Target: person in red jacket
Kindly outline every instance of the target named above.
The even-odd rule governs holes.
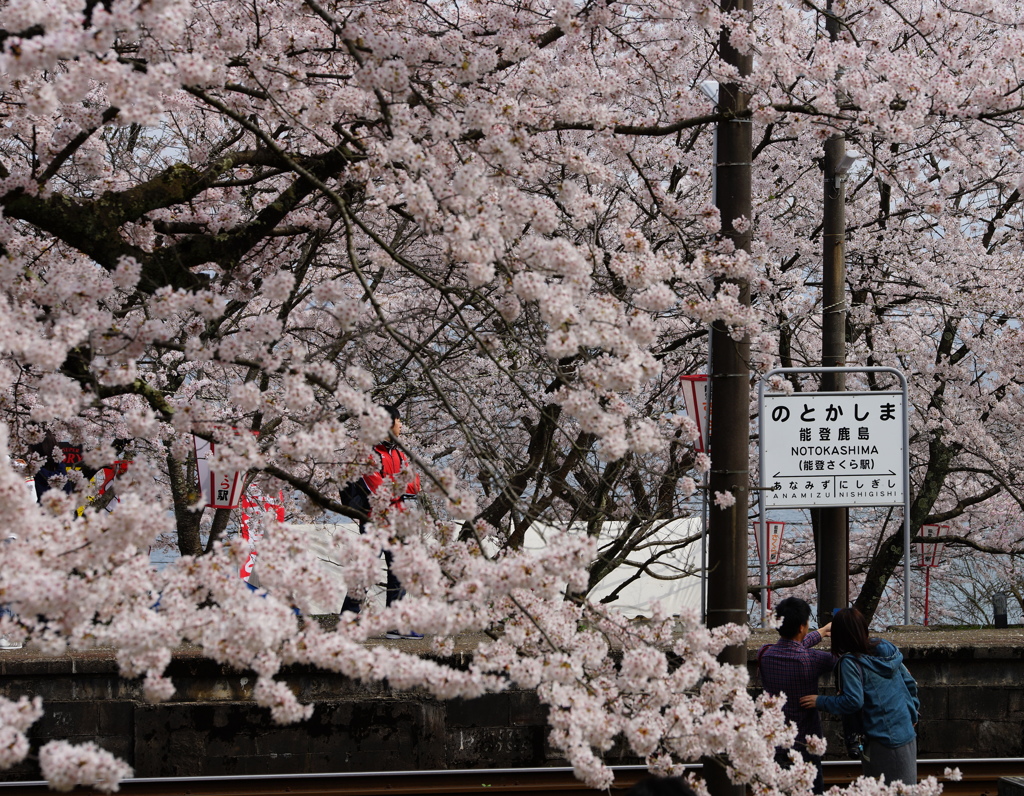
[[[390,437],[375,445],[374,451],[381,458],[381,467],[379,471],[368,473],[356,482],[361,481],[368,494],[375,494],[386,478],[394,480],[408,463],[408,457]],[[392,501],[393,506],[415,498],[421,488],[418,474],[413,474],[413,480],[408,482],[404,493]],[[402,422],[399,412],[394,406],[386,405],[384,407],[392,417],[391,435],[396,438],[401,434]]]
[[[391,416],[392,424],[389,437],[376,445],[373,450],[380,458],[380,468],[348,483],[341,491],[341,504],[357,509],[366,515],[366,519],[360,520],[360,533],[364,533],[366,521],[371,517],[370,495],[376,493],[386,478],[395,480],[408,463],[408,458],[394,440],[401,434],[402,422],[398,409],[392,405],[382,405]],[[406,594],[393,570],[393,553],[389,550],[383,550],[387,572],[386,587],[386,604],[389,607]],[[403,493],[392,500],[392,506],[401,508],[401,504],[408,500],[415,500],[421,488],[419,474],[413,474],[412,480],[407,483]],[[347,594],[341,611],[359,614],[362,603]],[[403,632],[391,629],[385,636],[389,638],[422,638],[421,634],[410,631]]]

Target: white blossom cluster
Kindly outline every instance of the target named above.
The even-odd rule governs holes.
[[[737,345],[749,339],[751,378],[776,366],[818,364],[821,352],[821,143],[840,133],[862,156],[848,175],[848,362],[895,364],[912,375],[914,469],[916,520],[962,515],[967,541],[989,554],[1015,549],[1021,491],[1021,250],[1024,131],[1018,69],[1024,26],[1013,3],[848,1],[836,4],[841,33],[827,36],[820,15],[793,1],[761,5],[749,16],[698,0],[577,4],[560,0],[452,3],[189,0],[7,0],[0,20],[0,453],[0,526],[17,535],[0,548],[1,634],[45,652],[112,646],[124,677],[141,677],[147,699],[168,700],[175,686],[165,674],[175,648],[190,643],[214,660],[258,673],[252,698],[278,722],[300,721],[311,713],[278,678],[294,662],[447,697],[470,697],[516,684],[534,688],[551,710],[551,739],[590,784],[609,784],[602,756],[620,742],[661,771],[710,755],[759,793],[806,793],[809,768],[777,769],[772,750],[793,740],[775,700],[749,698],[744,674],[715,660],[743,632],[704,629],[692,614],[635,624],[585,596],[613,568],[638,574],[664,554],[651,535],[664,521],[689,514],[715,455],[693,450],[702,430],[683,410],[679,377],[706,370],[708,324],[718,324]],[[410,469],[376,494],[366,536],[337,534],[335,556],[349,592],[372,587],[381,548],[392,549],[407,598],[328,631],[300,616],[343,596],[312,554],[298,526],[340,506],[338,488],[376,467],[372,448],[391,428],[383,403],[401,404]],[[227,512],[200,516],[193,434],[216,443],[210,465],[286,495],[288,523],[260,518],[259,591],[247,590],[237,573],[248,552]],[[751,214],[731,219],[713,199],[715,107],[699,86],[743,82],[753,137]],[[35,755],[54,786],[115,787],[125,770],[98,749],[55,744]],[[468,669],[363,642],[395,626],[431,634],[436,652],[450,652],[457,634],[490,633]],[[0,766],[29,755],[25,732],[41,708],[25,701],[0,704]],[[58,457],[52,442],[82,445],[83,458],[35,502],[24,483]],[[867,568],[898,520],[882,515],[853,545]],[[93,471],[123,459],[131,462],[103,508]],[[721,30],[754,64],[744,75],[719,57]],[[562,528],[542,553],[523,551],[536,523]],[[809,540],[797,538],[792,587],[806,582]],[[162,569],[151,565],[150,548],[164,539],[180,554]],[[418,502],[395,506],[414,470],[425,486]],[[892,569],[862,579],[880,605]],[[737,494],[717,489],[707,497],[717,511],[737,506]],[[859,782],[856,793],[889,793],[877,783]],[[814,388],[797,378],[778,389]]]

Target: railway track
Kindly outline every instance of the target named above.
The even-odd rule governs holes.
[[[575,793],[590,796],[608,793],[589,788],[575,778],[569,768],[533,768],[529,769],[484,769],[445,771],[419,771],[183,778],[132,779],[122,782],[119,794],[127,796],[436,796],[443,794],[528,794],[538,796]],[[971,760],[919,760],[919,777],[933,776],[942,779],[946,768],[959,768],[963,776],[960,782],[944,782],[944,792],[953,796],[997,796],[1001,777],[1024,777],[1024,758],[991,758]],[[825,786],[849,784],[859,775],[859,764],[851,761],[830,761],[825,764]],[[0,782],[0,796],[39,796],[50,792],[44,782]],[[647,772],[642,766],[615,766],[616,778],[611,794],[623,794]]]
[[[918,774],[920,778],[935,776],[943,785],[943,791],[950,796],[996,796],[999,792],[999,780],[1004,777],[1024,777],[1024,758],[988,758],[986,759],[930,760],[923,759],[918,761]],[[852,761],[827,761],[825,765],[824,774],[826,787],[849,784],[860,775],[860,764]],[[957,782],[944,780],[945,768],[959,768],[963,778]]]

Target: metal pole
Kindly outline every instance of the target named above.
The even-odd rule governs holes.
[[[910,473],[909,464],[909,426],[908,403],[909,399],[907,381],[903,375],[899,373],[904,394],[903,432],[904,436],[903,442],[905,454],[908,458],[904,471],[904,612],[904,625],[910,625],[910,611],[911,539],[910,517],[911,513]]]
[[[708,519],[708,477],[706,472],[702,478],[702,483],[701,546],[701,620],[706,623],[707,619],[707,541]]]
[[[707,624],[707,541],[709,504],[708,499],[708,473],[704,472],[702,479],[702,524],[701,547],[701,621]],[[706,384],[705,398],[707,407],[703,431],[704,437],[704,448],[706,452],[710,452],[710,429],[713,403],[712,398],[711,369],[713,346],[712,337],[709,328],[707,370],[708,380]],[[717,165],[717,130],[714,145],[715,161]],[[695,397],[694,401],[698,414],[700,410]]]
[[[761,627],[766,627],[767,605],[764,594],[767,589],[767,558],[765,553],[766,535],[761,535],[763,529],[767,527],[766,504],[764,487],[767,483],[765,476],[765,450],[764,445],[759,443],[758,447],[759,455],[759,471],[761,488],[758,492],[759,540],[759,584],[762,589],[759,593],[761,605]],[[766,379],[762,379],[759,385],[758,394],[758,418],[764,418],[764,395]]]
[[[761,626],[765,628],[768,606],[768,588],[770,581],[770,575],[767,562],[767,549],[768,539],[766,518],[762,516],[757,530],[758,538],[758,545],[760,578],[759,583],[760,587],[759,598],[761,613]]]
[[[925,570],[925,588],[924,611],[924,626],[928,626],[929,622],[929,609],[930,587],[930,573],[931,567],[926,565],[924,568]]]

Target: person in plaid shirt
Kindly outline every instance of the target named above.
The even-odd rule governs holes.
[[[831,653],[812,649],[824,638],[830,636],[831,622],[818,630],[811,630],[809,626],[811,611],[808,602],[796,597],[790,597],[778,602],[775,613],[781,624],[778,629],[781,638],[774,644],[765,645],[759,650],[758,661],[761,681],[766,692],[773,695],[785,694],[787,700],[783,710],[786,718],[796,726],[798,731],[794,746],[808,762],[814,763],[817,769],[813,793],[823,793],[824,787],[820,756],[810,754],[806,748],[806,737],[812,735],[824,737],[818,710],[802,708],[799,702],[801,696],[818,693],[818,678],[834,669],[835,659]],[[781,765],[789,765],[788,749],[778,749],[776,758]]]

